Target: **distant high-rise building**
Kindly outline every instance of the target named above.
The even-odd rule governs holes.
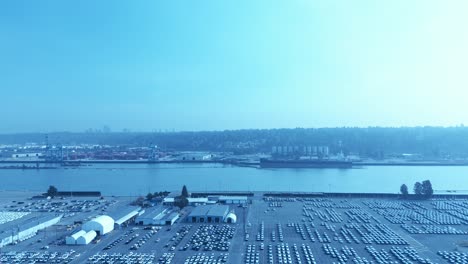
[[[323,153],[321,153],[325,156],[329,156],[329,147],[327,146],[323,146]]]

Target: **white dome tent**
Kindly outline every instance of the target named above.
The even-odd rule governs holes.
[[[93,230],[92,230],[81,236],[77,238],[76,243],[78,245],[86,245],[90,243],[97,235],[95,231]]]
[[[82,230],[81,230],[77,232],[71,235],[72,236],[67,236],[66,239],[66,244],[69,245],[75,245],[77,240],[80,236],[82,236],[86,234],[86,231]]]
[[[226,217],[225,222],[228,223],[233,223],[233,224],[237,222],[237,216],[232,212],[230,212]]]
[[[96,231],[97,235],[104,235],[114,230],[114,220],[110,217],[106,215],[102,215],[88,222],[83,225],[82,229],[88,232],[92,230]]]

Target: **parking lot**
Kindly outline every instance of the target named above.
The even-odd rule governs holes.
[[[66,201],[59,210],[66,210],[72,203],[92,205],[94,212],[78,212],[58,224],[38,233],[34,238],[2,248],[2,263],[31,263],[43,261],[50,263],[234,263],[367,263],[468,263],[468,255],[465,249],[468,244],[468,201],[462,200],[407,201],[401,200],[357,198],[268,198],[259,193],[251,198],[252,203],[246,206],[230,205],[230,210],[237,214],[237,224],[213,223],[189,223],[182,217],[172,226],[150,227],[131,225],[102,236],[99,241],[83,246],[63,244],[66,236],[71,234],[70,223],[86,219],[107,210],[114,210],[129,203],[132,198],[115,198],[89,202],[76,202]],[[185,211],[186,216],[193,207],[189,207]]]

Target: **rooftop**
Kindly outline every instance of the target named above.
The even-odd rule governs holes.
[[[159,215],[169,209],[166,207],[161,206],[157,206],[157,207],[150,208],[145,211],[145,213],[138,217],[141,218],[145,218],[154,219],[158,217]]]
[[[210,206],[208,205],[201,205],[203,206],[198,206],[193,209],[189,215],[189,217],[196,216],[207,215],[208,211],[210,210]]]
[[[122,218],[124,218],[129,215],[132,214],[139,213],[137,212],[141,210],[141,207],[131,206],[128,206],[124,207],[120,207],[108,213],[109,216],[114,219],[115,223],[116,222]]]
[[[193,216],[203,216],[207,215],[212,216],[225,216],[228,212],[229,210],[229,206],[223,205],[201,205],[203,206],[199,206],[195,207],[189,215],[190,217]]]
[[[224,217],[229,211],[229,206],[221,205],[212,205],[207,215],[212,216],[217,216]]]
[[[219,200],[246,200],[249,198],[246,196],[221,196],[220,195]]]

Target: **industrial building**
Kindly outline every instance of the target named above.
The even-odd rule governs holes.
[[[158,219],[155,219],[155,225],[173,225],[179,218],[179,213],[176,211],[171,211],[173,212],[168,212],[162,217]]]
[[[224,222],[229,211],[229,207],[227,206],[219,205],[217,206],[211,206],[211,207],[206,215],[207,217],[207,222],[210,223],[215,222],[213,223]]]
[[[179,213],[176,211],[172,209],[165,207],[159,206],[148,210],[143,214],[137,217],[136,219],[136,223],[142,225],[172,225],[179,217]]]
[[[165,197],[162,202],[164,204],[162,205],[173,206],[175,202],[175,198],[173,197]]]
[[[180,154],[180,158],[178,159],[185,161],[206,161],[211,160],[215,157],[214,154],[202,152],[181,152]]]
[[[194,223],[198,222],[201,223],[218,223],[225,222],[227,216],[229,212],[229,206],[223,205],[205,205],[201,206],[195,207],[192,211],[188,216],[188,221]]]
[[[218,200],[220,203],[231,204],[247,204],[248,200],[247,196],[220,196],[218,199]]]
[[[155,219],[162,214],[163,214],[170,209],[169,208],[160,206],[159,206],[148,209],[147,209],[144,214],[141,215],[136,218],[136,223],[140,225],[154,225]]]
[[[199,197],[197,198],[187,198],[189,203],[189,205],[201,205],[209,203],[209,202],[208,198],[204,197]]]
[[[59,222],[63,215],[44,215],[42,216],[34,217],[27,219],[20,223],[16,224],[14,221],[9,224],[15,224],[9,226],[11,227],[1,231],[0,236],[0,247],[19,241],[23,241],[32,237],[36,235],[38,231],[44,229],[53,225]]]
[[[190,197],[188,198],[187,198],[189,206],[190,205],[200,205],[204,204],[213,203],[212,201],[209,201],[209,199],[205,197],[200,197],[194,198]],[[166,205],[173,206],[175,202],[175,198],[173,197],[167,197],[163,199],[163,205]]]
[[[114,218],[114,229],[118,229],[122,227],[122,226],[126,226],[131,223],[135,221],[135,220],[139,215],[144,213],[144,210],[142,211],[141,207],[128,207],[124,209],[120,209],[113,212],[109,213],[109,215],[113,220]]]
[[[96,231],[97,235],[104,235],[114,230],[114,220],[110,217],[106,215],[101,215],[91,220],[84,224],[83,223],[82,229],[87,232],[92,231],[92,230]]]
[[[21,159],[28,158],[34,158],[36,159],[44,155],[41,153],[15,153],[14,155],[13,153],[11,157],[16,159],[17,158],[23,158]]]

